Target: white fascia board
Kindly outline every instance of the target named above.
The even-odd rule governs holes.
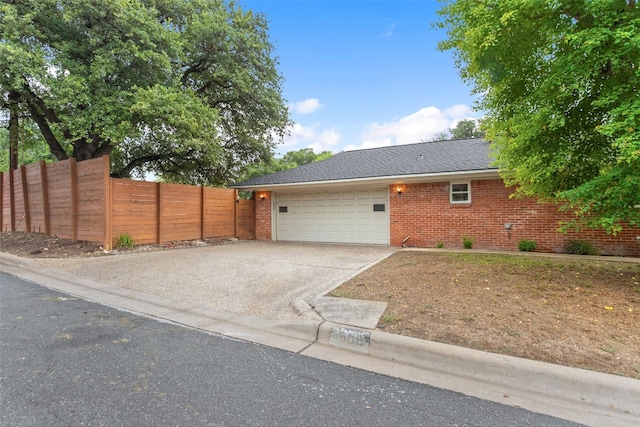
[[[361,178],[324,181],[300,182],[292,183],[237,186],[231,187],[241,190],[268,191],[300,190],[302,188],[315,189],[313,188],[342,187],[354,187],[383,185],[385,186],[395,184],[407,184],[421,182],[429,182],[448,181],[452,179],[460,180],[485,179],[500,178],[499,174],[497,169],[487,169],[485,170],[449,172],[411,175],[391,176]]]

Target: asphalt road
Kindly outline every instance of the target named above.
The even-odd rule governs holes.
[[[261,425],[354,426],[422,425],[427,426],[576,426],[570,422],[428,386],[387,377],[278,350],[153,320],[68,296],[0,272],[0,426],[257,426]]]

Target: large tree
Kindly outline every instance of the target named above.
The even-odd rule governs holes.
[[[247,169],[242,177],[240,177],[239,182],[247,180],[256,177],[274,173],[285,170],[295,168],[302,165],[327,159],[334,155],[329,151],[323,151],[316,154],[312,148],[304,148],[285,153],[281,158],[275,157],[263,162],[254,164]]]
[[[453,50],[462,78],[473,86],[473,91],[478,97],[477,108],[485,113],[484,127],[493,145],[495,157],[507,184],[517,185],[517,194],[568,202],[566,206],[577,214],[578,223],[602,228],[614,233],[620,231],[623,222],[638,226],[640,221],[640,11],[634,0],[531,1],[527,0],[458,0],[446,4],[440,11],[442,18],[438,26],[447,29],[448,39],[439,44],[442,50]]]
[[[454,140],[459,140],[473,138],[480,138],[484,137],[484,133],[480,129],[480,121],[472,119],[463,119],[458,122],[455,127],[448,129],[452,136],[451,139]]]
[[[79,160],[110,154],[113,176],[127,176],[152,172],[168,181],[193,183],[224,184],[235,180],[247,165],[269,158],[275,145],[284,135],[289,123],[288,111],[281,93],[282,80],[264,16],[243,10],[232,2],[220,0],[5,0],[0,7],[0,85],[4,98],[3,113],[17,102],[20,115],[36,124],[51,152],[59,161],[72,156]]]

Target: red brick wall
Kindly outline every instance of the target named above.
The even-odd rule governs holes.
[[[271,208],[271,192],[255,192],[256,219],[255,234],[257,240],[272,240],[272,228],[271,215],[272,211]]]
[[[637,227],[625,230],[616,236],[610,236],[602,231],[589,229],[579,232],[572,231],[565,234],[557,232],[559,221],[571,219],[571,215],[567,213],[558,213],[556,205],[539,203],[533,199],[509,199],[513,189],[505,188],[501,179],[471,180],[471,204],[450,204],[449,199],[449,182],[420,183],[403,185],[402,194],[398,196],[394,186],[390,186],[390,242],[392,246],[400,246],[405,238],[409,237],[404,246],[419,247],[435,247],[440,242],[450,248],[461,248],[463,234],[475,240],[473,248],[508,250],[517,250],[517,244],[522,239],[536,240],[539,252],[560,252],[567,241],[577,239],[590,241],[602,254],[613,255],[640,256],[640,241],[635,239],[640,233]],[[504,228],[505,223],[513,224],[511,231]]]

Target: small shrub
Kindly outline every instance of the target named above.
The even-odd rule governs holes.
[[[442,248],[444,247],[444,243],[442,242],[438,242],[436,246],[438,247],[436,248]]]
[[[597,249],[590,242],[581,240],[571,240],[564,246],[563,253],[569,254],[586,255],[597,255],[598,253]]]
[[[134,248],[135,244],[131,236],[127,233],[123,234],[119,234],[116,246],[117,248],[126,249],[130,249]]]
[[[382,318],[383,322],[389,324],[395,323],[401,320],[401,316],[397,314],[385,314]]]
[[[463,246],[466,249],[472,249],[474,241],[475,240],[470,237],[466,236],[462,236]]]
[[[531,240],[524,239],[520,240],[518,244],[518,248],[520,251],[529,252],[534,252],[537,247],[537,242],[532,240]]]

